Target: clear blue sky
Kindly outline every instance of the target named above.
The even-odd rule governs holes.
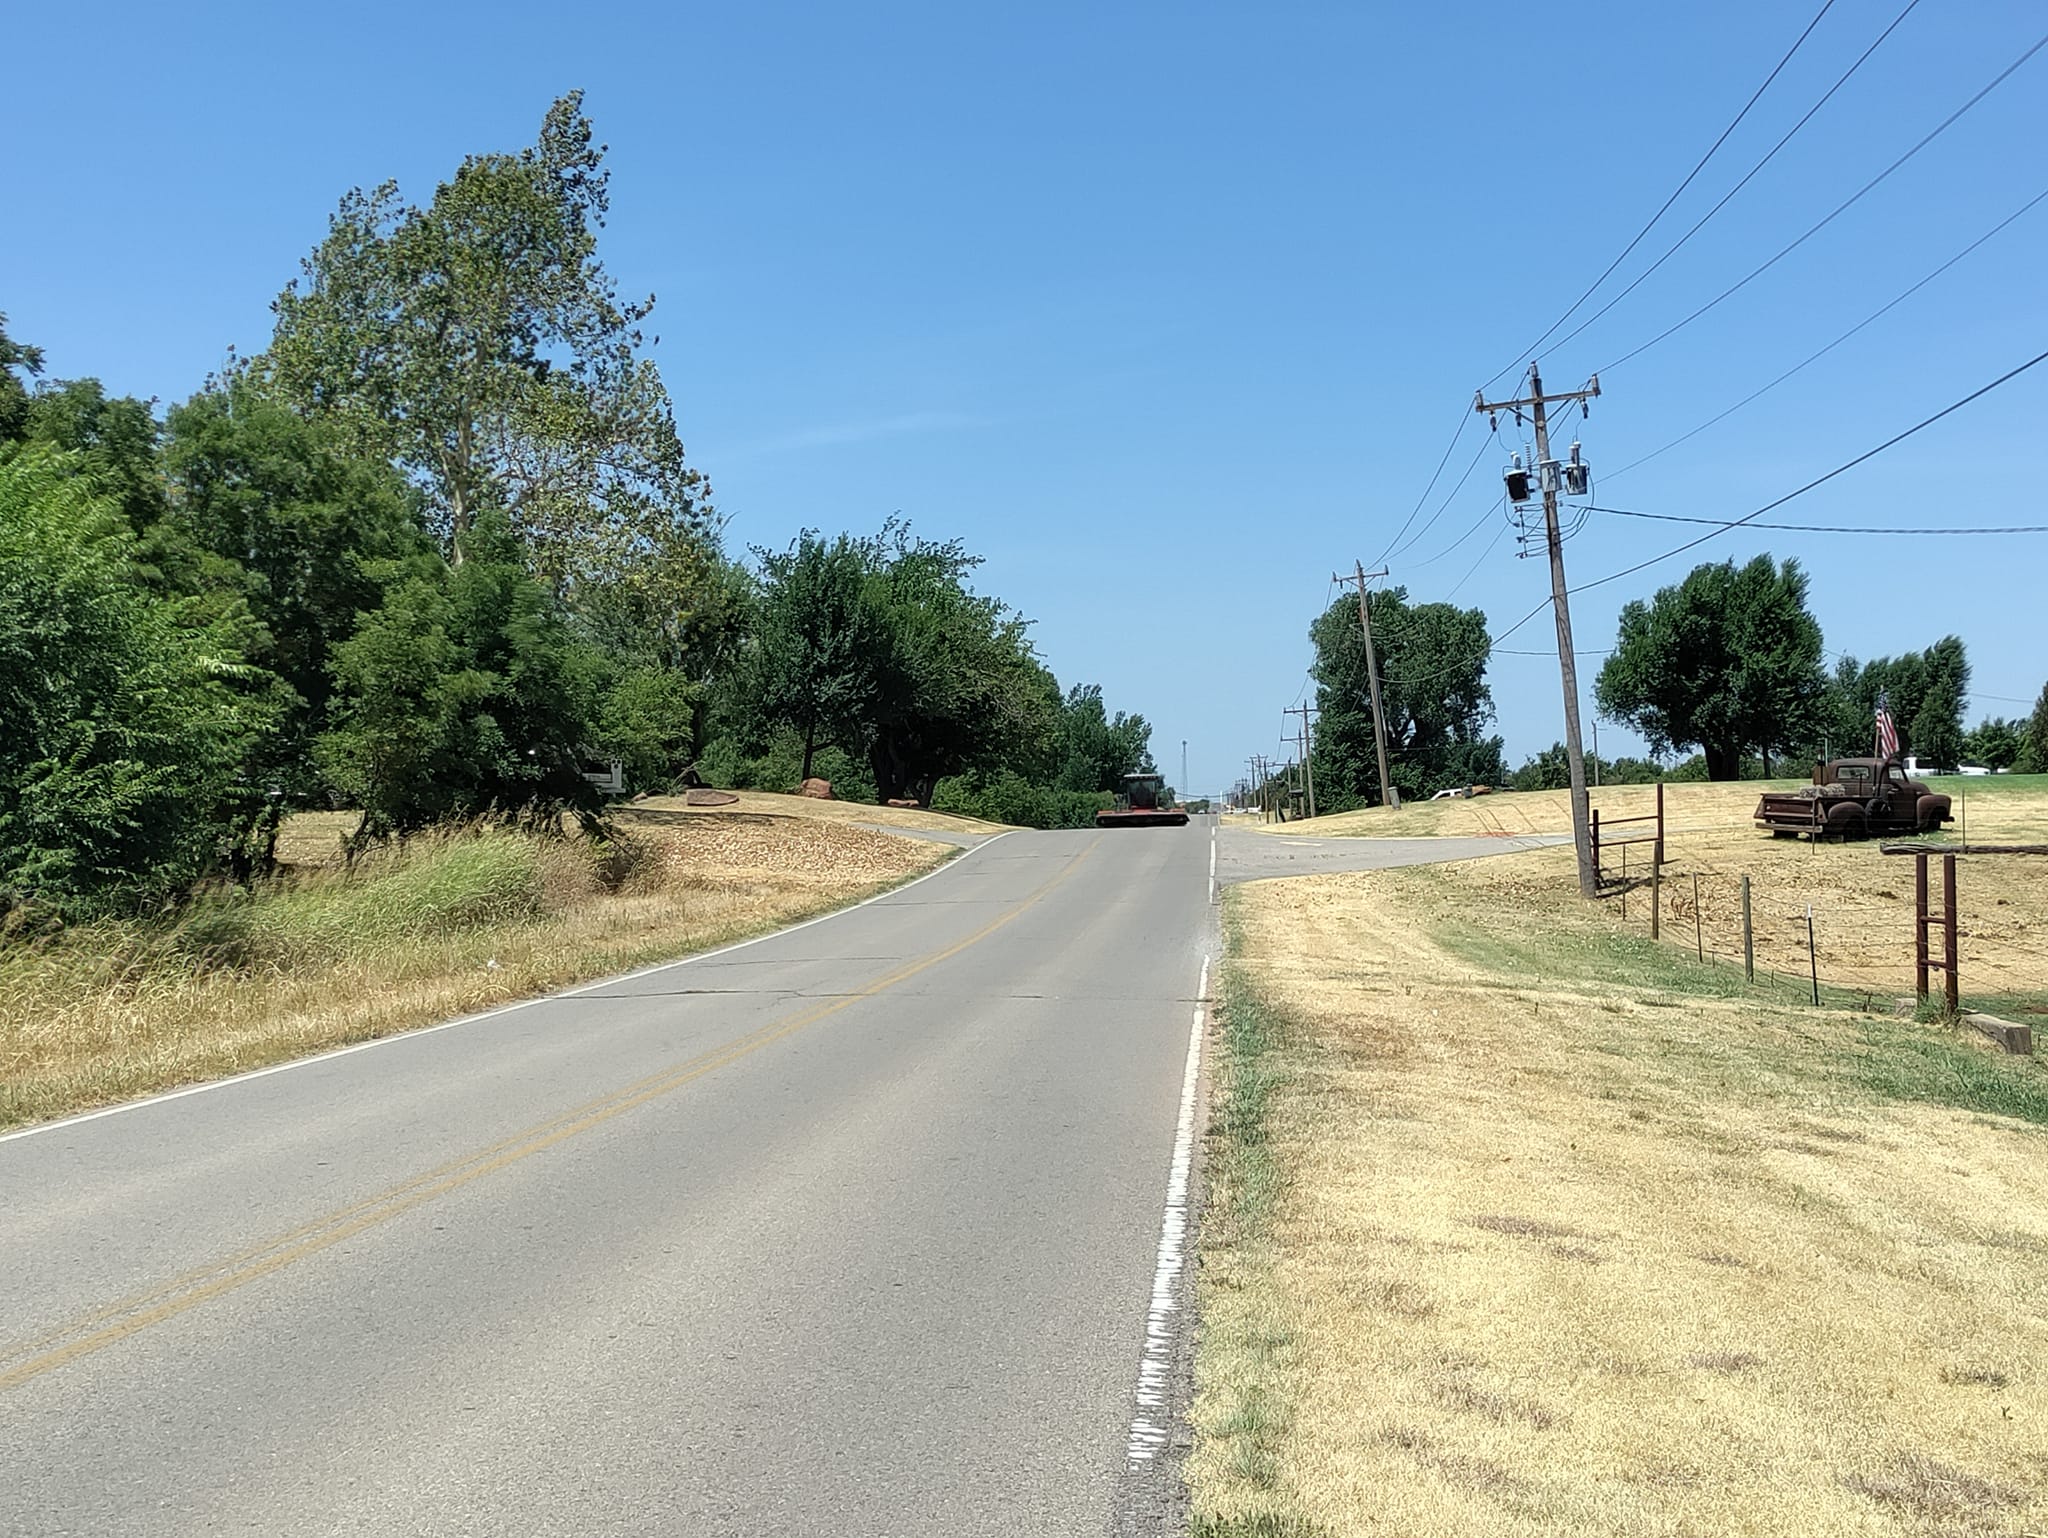
[[[266,344],[269,308],[345,188],[390,177],[421,201],[466,152],[529,144],[553,95],[583,87],[615,173],[605,259],[626,290],[658,293],[659,352],[692,459],[712,477],[733,545],[784,543],[803,524],[869,530],[894,511],[986,554],[985,585],[1036,618],[1039,647],[1064,682],[1100,680],[1114,705],[1147,713],[1169,772],[1189,740],[1194,790],[1220,788],[1275,740],[1309,659],[1305,633],[1337,567],[1380,555],[1422,491],[1473,391],[1543,331],[1662,202],[1819,6],[1786,4],[1095,6],[821,5],[39,7],[12,20],[0,307],[59,377],[96,374],[120,391],[181,399],[225,354]],[[1812,478],[2048,347],[2047,203],[1815,366],[1726,422],[1622,478],[1605,477],[1799,361],[2048,186],[2048,52],[2044,52],[1862,203],[1727,304],[1639,358],[1611,369],[1582,437],[1605,503],[1730,518]],[[2048,14],[2025,0],[1925,0],[1801,133],[1687,248],[1582,336],[1541,356],[1551,388],[1574,386],[1736,279],[1882,169],[2038,38]],[[1579,647],[1610,646],[1617,607],[1709,557],[1799,554],[1831,649],[1866,656],[1964,636],[1982,713],[2021,714],[2048,674],[2041,591],[2048,537],[1928,540],[1740,531],[1575,603]],[[1782,512],[1787,522],[1917,525],[2044,523],[2046,366]],[[1842,0],[1621,278],[1633,276],[1810,107],[1904,3]],[[1394,572],[1418,601],[1455,594],[1503,627],[1542,600],[1547,573],[1489,527],[1430,565],[1496,501],[1505,440]],[[1555,656],[1499,654],[1490,675],[1512,762],[1562,734]],[[1595,516],[1566,548],[1575,583],[1678,544],[1686,528]],[[1502,644],[1536,653],[1554,643],[1546,613]],[[1437,497],[1481,442],[1468,431]]]

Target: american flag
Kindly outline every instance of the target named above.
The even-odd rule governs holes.
[[[1899,741],[1895,724],[1888,705],[1888,696],[1880,694],[1876,704],[1875,716],[1876,732],[1876,752],[1881,759],[1889,759],[1898,755]]]

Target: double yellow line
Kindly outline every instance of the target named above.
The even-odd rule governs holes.
[[[0,1351],[0,1363],[13,1358],[15,1365],[0,1368],[0,1391],[13,1388],[271,1274],[643,1106],[858,1003],[871,999],[972,947],[1022,915],[1064,882],[1098,844],[1099,836],[1081,849],[1035,893],[960,941],[895,970],[859,990],[815,1005],[589,1102],[565,1114],[218,1261],[73,1320],[43,1336]]]

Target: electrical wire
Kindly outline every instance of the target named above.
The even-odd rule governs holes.
[[[1821,231],[1907,163],[2048,45],[2048,35],[2044,35],[1953,113],[1827,215],[1741,279],[1673,325],[1595,371],[1603,374],[1628,362],[1663,341],[1724,302]]]
[[[1417,502],[1394,537],[1387,550],[1372,563],[1376,566],[1385,565],[1387,554],[1397,545],[1427,501],[1475,413],[1465,409],[1461,409],[1457,428]]]
[[[1854,458],[1737,519],[1719,523],[1705,534],[1643,561],[1569,589],[1574,594],[1600,587],[1694,548],[1734,528],[1749,526],[1767,513],[1861,465],[2048,360],[2048,351],[2044,351],[1981,387]]]
[[[1609,312],[1660,268],[1725,207],[1790,141],[1851,77],[1917,6],[1920,0],[1908,0],[1906,6],[1835,82],[1748,172],[1688,230],[1648,267],[1619,292],[1556,343],[1560,346],[1571,341]]]
[[[1469,479],[1480,460],[1492,446],[1491,435],[1480,442],[1479,449],[1436,511],[1404,542],[1400,542],[1375,564],[1384,566],[1388,559],[1398,556],[1402,550],[1412,548],[1438,521]]]
[[[1915,293],[1954,266],[2048,198],[2048,189],[2044,189],[2006,218],[1868,316],[1766,384],[1706,421],[1604,477],[1609,482],[1674,448],[1712,427],[1792,377],[1866,328]]]
[[[1765,79],[1669,197],[1584,293],[1528,348],[1517,359],[1532,355],[1595,293],[1650,232],[1697,177],[1790,61],[1831,8],[1834,0],[1825,0],[1819,10]],[[1510,364],[1482,385],[1481,390],[1489,388],[1519,366],[1519,361]]]
[[[1483,528],[1501,508],[1505,502],[1505,489],[1481,514],[1468,530],[1451,544],[1431,557],[1404,566],[1404,572],[1412,573],[1447,557],[1465,544]]]
[[[1723,530],[1739,526],[1786,531],[1840,534],[1930,536],[1957,535],[2008,535],[2048,533],[2048,525],[1992,527],[1911,527],[1829,526],[1725,520],[1592,505],[1587,505],[1581,511],[1676,523],[1711,525]]]

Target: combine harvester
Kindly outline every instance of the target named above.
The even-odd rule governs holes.
[[[1156,774],[1125,775],[1117,807],[1096,812],[1095,822],[1099,828],[1161,825],[1184,826],[1190,821],[1187,812],[1178,806],[1163,808],[1159,807],[1159,795],[1163,785],[1163,776]]]

